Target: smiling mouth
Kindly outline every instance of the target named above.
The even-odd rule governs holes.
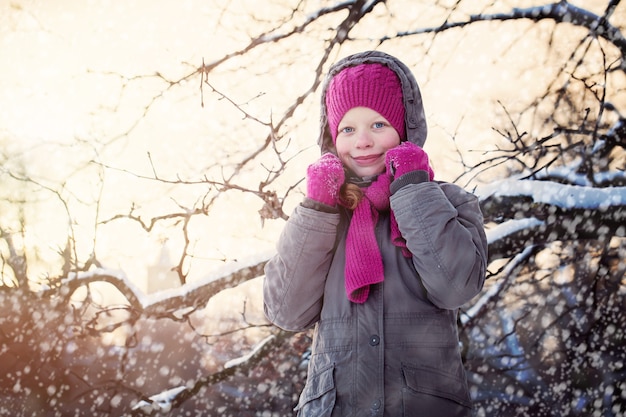
[[[362,156],[353,158],[358,164],[369,164],[373,162],[377,161],[380,159],[380,155],[377,154],[375,155]]]

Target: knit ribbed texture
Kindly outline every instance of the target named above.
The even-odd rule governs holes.
[[[368,188],[364,190],[365,194],[353,213],[346,239],[345,287],[348,299],[356,303],[365,303],[369,294],[370,286],[384,281],[384,268],[382,258],[375,234],[375,228],[380,213],[390,209],[390,201],[389,203],[391,176],[382,173]],[[403,250],[404,256],[411,257],[410,253],[406,247],[406,243],[399,231],[395,217],[392,211],[391,216],[391,234],[392,242]]]
[[[346,178],[341,160],[335,155],[330,153],[326,153],[317,161],[307,167],[307,197],[330,206],[335,206],[338,198],[341,186]]]
[[[380,64],[362,64],[353,67],[349,67],[341,71],[331,80],[326,92],[326,104],[328,121],[333,141],[335,141],[338,133],[338,126],[345,113],[355,107],[367,107],[381,114],[398,132],[401,139],[405,139],[405,112],[401,84],[396,74],[387,66]]]

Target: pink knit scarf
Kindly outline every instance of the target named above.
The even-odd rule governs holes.
[[[390,194],[389,188],[391,181],[390,176],[386,173],[378,176],[376,180],[368,187],[363,189],[364,196],[355,209],[351,220],[346,239],[345,285],[347,294],[349,300],[356,303],[363,303],[368,299],[370,285],[382,282],[384,278],[384,271],[382,258],[375,234],[375,229],[380,213],[391,209],[389,200]],[[405,257],[411,256],[401,235],[394,215],[391,211],[391,236],[393,244],[401,248]]]

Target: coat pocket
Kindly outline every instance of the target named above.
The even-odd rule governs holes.
[[[329,364],[314,374],[309,376],[300,397],[298,405],[295,409],[298,413],[299,417],[313,416],[318,417],[330,417],[335,406],[336,396],[336,392],[334,378],[334,364]]]
[[[405,385],[403,389],[403,407],[406,416],[430,416],[434,415],[457,416],[470,416],[472,406],[466,382],[462,377],[444,372],[438,369],[403,364],[402,369]]]

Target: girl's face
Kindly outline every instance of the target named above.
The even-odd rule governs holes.
[[[358,176],[365,177],[380,174],[385,170],[385,157],[388,150],[400,144],[400,138],[398,133],[384,117],[377,112],[367,107],[356,107],[349,110],[341,120],[338,126],[338,133],[335,144],[337,153],[343,164]]]

